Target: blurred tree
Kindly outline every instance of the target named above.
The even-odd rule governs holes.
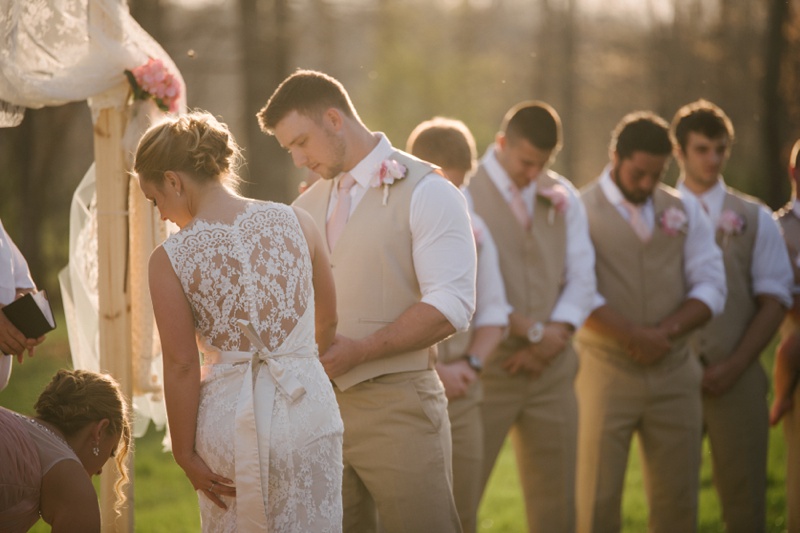
[[[279,83],[289,74],[289,59],[293,36],[290,17],[289,0],[239,0],[241,28],[240,39],[243,60],[242,73],[244,80],[244,98],[242,113],[245,135],[244,143],[250,148],[246,155],[247,165],[242,171],[247,184],[244,191],[248,196],[285,202],[292,200],[297,194],[290,184],[291,162],[273,136],[268,138],[261,131],[255,117]]]
[[[770,9],[767,28],[765,33],[767,41],[764,58],[762,136],[764,156],[766,163],[766,175],[769,185],[768,196],[764,199],[771,207],[776,208],[785,203],[788,196],[789,189],[786,176],[788,159],[787,154],[792,142],[800,132],[797,120],[800,116],[798,112],[797,95],[800,90],[800,65],[798,59],[800,27],[794,2],[787,0],[769,0]]]
[[[0,190],[0,211],[3,223],[27,260],[34,280],[40,288],[48,289],[51,300],[61,300],[56,274],[67,263],[69,207],[73,191],[93,158],[92,154],[81,149],[82,142],[91,137],[91,126],[84,102],[34,110],[28,109],[21,125],[13,128],[0,128],[0,168],[5,169]]]

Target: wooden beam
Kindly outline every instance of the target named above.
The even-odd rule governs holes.
[[[132,382],[130,308],[128,288],[128,179],[122,147],[122,139],[127,117],[127,109],[108,108],[101,110],[94,127],[94,136],[98,231],[99,343],[100,369],[114,376],[119,381],[126,398],[130,401],[133,391]],[[127,533],[133,531],[133,453],[128,455],[128,467],[132,482],[126,487],[127,503],[118,518],[113,505],[116,498],[114,486],[120,476],[110,460],[102,472],[100,497],[103,532],[114,532]]]

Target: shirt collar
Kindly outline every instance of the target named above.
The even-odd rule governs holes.
[[[372,133],[378,142],[371,152],[352,168],[349,173],[361,187],[368,188],[380,165],[383,161],[389,158],[395,151],[385,134],[378,132]],[[336,177],[338,183],[344,173]]]
[[[726,185],[721,175],[715,184],[708,190],[701,194],[695,194],[685,186],[685,180],[681,179],[679,181],[677,187],[681,193],[690,195],[698,199],[701,205],[706,207],[711,215],[715,218],[721,213],[726,193]]]

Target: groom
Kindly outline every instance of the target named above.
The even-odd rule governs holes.
[[[322,177],[294,203],[310,212],[329,243],[336,286],[339,335],[320,359],[334,385],[344,424],[343,529],[348,533],[377,531],[377,517],[386,533],[401,531],[461,531],[452,493],[451,440],[444,389],[434,370],[435,343],[468,326],[474,307],[476,254],[464,197],[428,164],[393,148],[385,135],[371,132],[360,120],[344,87],[337,80],[320,72],[300,70],[282,81],[258,116],[261,127],[289,151],[296,166],[308,168]]]

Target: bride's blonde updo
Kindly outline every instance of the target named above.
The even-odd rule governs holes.
[[[115,507],[119,509],[126,499],[122,488],[129,480],[126,460],[131,444],[131,422],[127,403],[116,380],[109,375],[82,370],[72,370],[60,369],[40,395],[34,406],[38,418],[55,426],[68,438],[90,423],[109,419],[108,433],[121,435],[115,455],[116,464],[121,476],[115,487],[117,498]]]
[[[202,111],[195,111],[180,116],[167,118],[151,126],[140,139],[136,153],[133,171],[140,179],[160,186],[165,179],[164,175],[165,171],[185,172],[201,183],[213,180],[219,181],[228,188],[235,191],[240,181],[238,170],[241,160],[241,151],[226,125],[220,122],[209,113]]]

